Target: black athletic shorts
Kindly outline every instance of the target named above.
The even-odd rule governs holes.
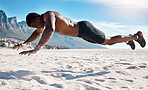
[[[92,25],[90,22],[86,21],[80,21],[79,23],[78,21],[79,28],[79,32],[78,37],[82,38],[87,41],[92,43],[96,43],[103,44],[105,40],[105,34],[101,31]]]

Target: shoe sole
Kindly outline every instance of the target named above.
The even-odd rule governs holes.
[[[138,36],[138,39],[136,41],[140,44],[142,48],[144,48],[146,44],[146,42],[143,36],[143,33],[140,31],[138,31],[136,35]]]

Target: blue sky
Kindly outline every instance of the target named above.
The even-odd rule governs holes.
[[[56,11],[60,13],[64,16],[71,19],[76,21],[83,20],[87,20],[91,22],[97,27],[103,31],[108,35],[114,35],[118,34],[127,35],[130,33],[134,33],[140,30],[143,32],[146,37],[147,40],[148,38],[148,36],[146,36],[148,33],[148,16],[147,18],[148,12],[148,0],[0,0],[0,9],[4,10],[9,18],[10,17],[16,16],[18,21],[25,20],[26,15],[31,12],[36,12],[40,14],[41,14],[47,11]],[[118,44],[120,45],[115,45],[111,47],[109,46],[106,47],[113,48],[121,48],[122,45],[124,48],[128,48],[127,45],[123,44]]]

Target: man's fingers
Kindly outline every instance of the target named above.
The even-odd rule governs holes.
[[[30,53],[27,55],[30,56],[32,54]]]
[[[22,55],[24,53],[20,52],[19,55]]]
[[[29,52],[25,51],[20,53],[18,54],[20,55],[25,55]]]
[[[29,57],[31,54],[34,54],[38,51],[31,50],[29,51],[24,51],[19,53],[19,55],[24,55],[28,54]]]
[[[17,46],[12,47],[13,50],[15,50],[15,49],[20,47]]]
[[[19,46],[17,49],[17,52],[20,48]]]
[[[14,50],[14,47],[10,48]]]
[[[20,52],[19,55],[22,55],[23,53],[24,52]]]
[[[16,46],[12,47],[13,50],[17,49],[17,51],[21,48],[23,47],[20,45],[14,45]]]
[[[19,53],[19,55],[25,55],[25,53]]]
[[[17,48],[15,46],[11,48],[14,50]]]

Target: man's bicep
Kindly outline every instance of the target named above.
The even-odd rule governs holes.
[[[46,25],[46,29],[49,29],[51,31],[55,31],[55,16],[52,12],[47,19],[46,22],[45,27]]]

